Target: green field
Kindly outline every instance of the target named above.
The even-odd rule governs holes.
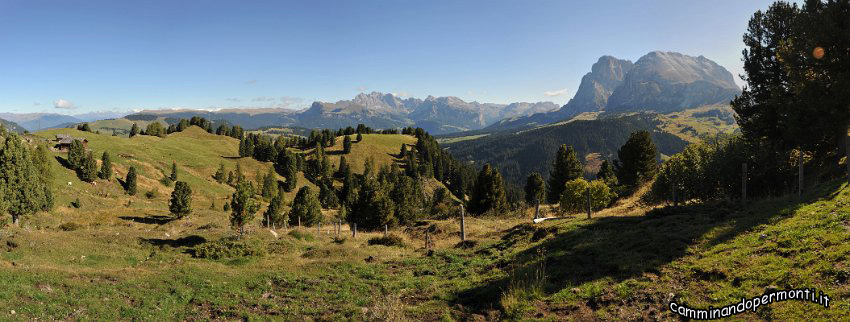
[[[245,158],[235,158],[238,140],[212,135],[194,127],[164,138],[141,136],[132,139],[67,130],[51,130],[36,134],[46,138],[63,133],[87,137],[96,156],[108,148],[120,178],[131,164],[140,169],[139,196],[125,196],[115,180],[94,185],[78,181],[72,172],[55,162],[57,208],[25,218],[20,227],[6,226],[0,233],[0,320],[58,319],[63,320],[425,320],[633,320],[676,319],[666,306],[670,298],[694,307],[721,306],[762,294],[766,289],[814,287],[834,298],[830,309],[798,301],[775,303],[736,317],[745,320],[839,320],[850,314],[850,243],[850,189],[842,181],[824,184],[801,200],[791,198],[757,201],[745,207],[723,203],[625,215],[610,210],[590,220],[583,216],[533,225],[525,218],[466,218],[469,243],[460,244],[457,220],[427,221],[389,231],[403,240],[404,246],[369,245],[368,240],[383,232],[361,232],[353,239],[347,226],[336,240],[328,227],[271,231],[259,226],[259,218],[249,226],[244,242],[256,246],[263,255],[217,259],[194,258],[191,249],[233,234],[225,211],[207,209],[214,198],[218,207],[233,189],[210,178],[221,161],[231,170],[238,161],[249,177],[270,165]],[[180,180],[189,182],[194,191],[194,213],[187,219],[167,221],[167,195],[172,191],[157,180],[169,171],[172,159],[178,163]],[[364,142],[354,143],[350,162],[356,166],[371,155],[380,163],[392,163],[401,143],[412,144],[415,138],[398,135],[364,135]],[[423,248],[426,230],[436,241],[432,254]],[[143,192],[157,188],[160,196],[147,200]],[[82,209],[69,207],[70,200],[80,197]]]

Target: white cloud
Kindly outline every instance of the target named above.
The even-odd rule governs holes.
[[[356,87],[356,89],[358,92],[366,92],[368,89],[368,87],[364,86],[360,86]]]
[[[566,88],[562,89],[552,91],[548,91],[544,92],[544,95],[550,97],[561,96],[567,93],[568,89]]]
[[[275,101],[276,99],[272,97],[260,96],[261,97],[256,97],[251,100],[254,102],[268,102]]]
[[[397,97],[403,98],[407,98],[412,97],[412,93],[405,91],[399,91],[401,92],[390,93],[393,95]]]
[[[233,102],[239,102],[242,101],[238,98],[225,98],[226,101]]]
[[[59,99],[53,102],[56,109],[75,109],[76,107],[73,103],[67,100],[63,99]]]

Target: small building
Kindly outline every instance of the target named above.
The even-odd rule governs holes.
[[[83,145],[86,150],[88,147],[88,140],[85,138],[74,138],[69,135],[65,134],[56,134],[56,143],[55,147],[58,151],[63,152],[67,152],[70,148],[70,147],[74,140],[79,140]]]

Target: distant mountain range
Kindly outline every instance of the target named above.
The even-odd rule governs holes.
[[[153,116],[171,118],[186,118],[197,115],[216,120],[222,120],[250,129],[268,127],[339,128],[362,123],[375,128],[391,128],[411,126],[421,127],[434,134],[449,133],[480,129],[507,117],[517,117],[555,110],[559,106],[551,102],[499,104],[491,103],[468,102],[456,97],[404,98],[390,94],[374,92],[368,94],[362,93],[350,100],[343,100],[335,102],[314,102],[307,110],[295,111],[284,109],[258,109],[248,110],[234,109],[215,111],[189,110],[166,110],[144,111],[128,116],[127,119],[149,119]]]
[[[30,131],[39,131],[45,129],[66,127],[83,122],[88,122],[112,118],[120,118],[130,113],[126,113],[108,111],[106,112],[95,112],[76,115],[73,116],[54,113],[25,113],[21,114],[15,113],[0,113],[0,118],[17,123],[22,127]]]
[[[734,82],[732,74],[721,66],[702,56],[694,57],[672,52],[653,51],[643,56],[634,63],[609,56],[603,56],[591,67],[591,71],[583,77],[575,95],[566,105],[555,111],[505,119],[489,127],[493,129],[505,129],[530,127],[562,121],[586,112],[599,112],[612,113],[646,111],[650,112],[667,113],[708,105],[726,104],[742,90]]]

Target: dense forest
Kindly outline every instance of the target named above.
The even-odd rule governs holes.
[[[495,134],[475,140],[458,142],[446,145],[451,154],[462,160],[473,160],[480,163],[491,163],[499,168],[506,181],[518,184],[523,183],[532,172],[549,173],[558,147],[563,144],[573,147],[580,158],[589,153],[600,153],[603,159],[610,160],[615,158],[617,150],[625,143],[631,133],[643,130],[650,131],[653,141],[661,154],[670,155],[681,152],[688,143],[672,134],[657,130],[658,122],[653,115],[646,114],[594,120],[580,120],[557,126],[547,126],[532,130],[514,133],[505,133]]]

